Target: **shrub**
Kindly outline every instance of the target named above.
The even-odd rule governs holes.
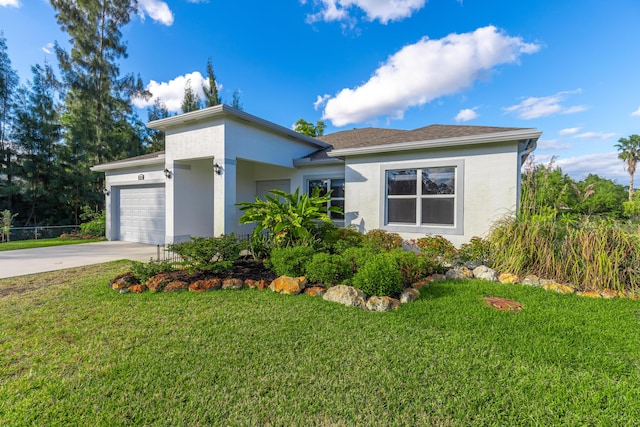
[[[146,262],[133,261],[131,267],[131,271],[134,276],[139,282],[144,284],[149,278],[154,276],[160,273],[174,271],[175,269],[171,263],[167,261],[158,262],[151,260],[145,263]]]
[[[402,248],[403,240],[399,234],[395,233],[391,233],[384,230],[377,229],[368,231],[366,234],[365,237],[365,244],[369,245],[380,252],[394,250],[392,249]]]
[[[391,296],[399,294],[403,290],[402,276],[393,256],[389,254],[376,254],[360,268],[353,278],[353,284],[369,296]]]
[[[176,244],[170,244],[168,247],[169,250],[181,256],[183,260],[182,264],[191,272],[197,270],[219,272],[231,269],[234,263],[239,257],[242,250],[247,248],[247,243],[238,239],[233,233],[215,238],[192,237],[190,241]]]
[[[305,266],[316,252],[313,248],[305,246],[296,246],[292,247],[276,248],[271,251],[270,259],[264,264],[268,267],[281,276],[286,276],[297,277],[305,274]]]
[[[389,252],[389,256],[392,256],[402,276],[402,283],[405,285],[409,285],[425,278],[428,274],[438,270],[438,265],[430,259],[424,256],[419,255],[414,252],[401,249],[397,249]]]
[[[352,273],[356,273],[365,263],[374,257],[378,252],[372,248],[367,246],[365,247],[352,247],[348,248],[343,251],[342,256],[343,260],[348,264],[352,272]]]
[[[457,252],[458,259],[463,262],[467,262],[474,261],[483,264],[489,264],[490,245],[488,240],[485,240],[478,237],[473,237],[468,243],[462,244],[460,248]]]
[[[93,211],[90,206],[85,206],[81,209],[84,211],[80,214],[80,219],[85,222],[79,225],[83,235],[88,235],[96,237],[104,237],[106,233],[106,214],[104,210],[99,212]]]
[[[362,247],[365,238],[364,235],[355,228],[351,226],[347,228],[337,227],[332,223],[331,224],[323,223],[318,229],[318,239],[321,241],[320,248],[325,251],[339,254],[348,248],[355,247]]]
[[[416,244],[420,250],[421,254],[440,263],[452,263],[457,255],[457,251],[454,245],[450,241],[443,237],[438,235],[433,236],[428,236],[417,239]]]
[[[306,265],[305,271],[307,279],[312,282],[321,282],[326,285],[330,286],[342,283],[346,279],[350,278],[353,274],[349,264],[342,256],[325,253],[316,253]]]

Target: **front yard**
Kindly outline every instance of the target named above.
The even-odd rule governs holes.
[[[110,289],[107,281],[130,268],[126,261],[0,281],[0,425],[498,425],[634,425],[640,417],[640,303],[627,299],[607,300],[557,294],[537,288],[472,280],[434,283],[422,290],[419,300],[388,313],[372,313],[311,297],[279,295],[268,290],[119,294]],[[523,303],[523,311],[502,312],[485,305],[484,296],[500,296]]]

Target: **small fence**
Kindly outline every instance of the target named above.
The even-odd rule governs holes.
[[[79,233],[80,227],[76,225],[68,225],[64,226],[44,226],[22,227],[11,227],[9,236],[11,241],[29,240],[51,238],[56,238],[65,233]],[[2,234],[0,241],[8,241],[7,237],[2,233],[2,229],[0,229],[0,234]]]
[[[156,261],[161,262],[171,262],[171,263],[184,261],[181,256],[169,250],[169,244],[157,244],[157,254]],[[251,234],[246,234],[242,235],[236,235],[237,239],[249,242],[251,241]]]

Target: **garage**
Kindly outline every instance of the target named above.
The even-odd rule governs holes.
[[[163,244],[165,240],[165,185],[141,185],[121,187],[118,191],[118,217],[116,222],[118,230],[116,234],[118,240],[151,244]]]

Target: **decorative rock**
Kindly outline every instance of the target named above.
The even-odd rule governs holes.
[[[136,293],[141,293],[145,291],[147,289],[145,285],[141,284],[135,284],[137,285],[130,286],[128,289],[129,292]]]
[[[311,296],[322,296],[327,292],[326,288],[319,286],[311,286],[313,287],[305,288],[304,293]]]
[[[559,288],[555,291],[564,294],[574,293],[576,290],[573,286],[569,285],[561,284],[557,287]]]
[[[365,308],[366,300],[365,294],[360,290],[350,286],[342,285],[339,285],[329,288],[323,296],[323,300],[339,303],[344,305]]]
[[[196,292],[202,292],[206,291],[219,289],[222,285],[222,281],[218,277],[213,279],[205,280],[199,280],[189,285],[189,291]]]
[[[540,279],[540,284],[545,290],[556,291],[560,285],[556,282],[554,280],[542,279],[541,281]]]
[[[173,280],[169,274],[165,273],[161,273],[156,275],[149,278],[145,284],[150,291],[155,292],[160,292],[165,285]]]
[[[474,268],[472,272],[474,277],[478,279],[490,281],[498,281],[498,276],[496,271],[484,265],[481,265],[475,268]]]
[[[498,276],[498,280],[500,283],[507,284],[514,284],[518,282],[518,276],[515,275],[511,273],[505,272],[506,273],[502,273]]]
[[[420,294],[418,290],[414,288],[408,288],[403,290],[400,297],[400,303],[403,303],[402,304],[411,302],[415,300],[419,297]]]
[[[533,286],[540,286],[541,282],[539,277],[535,275],[527,275],[522,282],[522,285]]]
[[[467,261],[469,262],[465,262],[463,265],[471,270],[475,270],[478,266],[479,267],[484,265],[480,262],[476,261]]]
[[[605,289],[600,292],[600,293],[603,298],[608,299],[613,299],[618,297],[618,293],[616,291],[609,289]]]
[[[421,280],[417,282],[411,284],[411,287],[415,289],[419,290],[423,288],[428,286],[431,281],[433,281],[433,279],[434,278],[430,277],[429,278]]]
[[[499,310],[504,311],[518,311],[522,309],[522,306],[519,302],[498,297],[485,297],[484,300],[493,307]]]
[[[238,290],[243,288],[244,286],[244,282],[240,279],[236,278],[232,278],[230,279],[224,279],[222,283],[222,289],[225,290]]]
[[[431,276],[433,282],[436,282],[443,281],[447,280],[447,276],[443,274],[436,273]]]
[[[246,279],[244,282],[245,286],[251,289],[256,289],[258,286],[258,281],[251,279]]]
[[[396,299],[386,296],[378,297],[380,296],[371,296],[367,301],[365,306],[367,310],[372,311],[380,312],[394,310],[399,308],[401,302]]]
[[[462,266],[460,267],[456,267],[449,270],[445,273],[446,278],[451,279],[460,280],[465,279],[469,279],[473,278],[473,272],[467,267]]]
[[[259,290],[263,290],[269,287],[270,285],[271,284],[267,281],[263,279],[261,279],[258,283],[257,287]]]
[[[164,287],[163,292],[170,292],[182,290],[187,290],[189,286],[187,282],[176,280],[170,282]]]
[[[577,295],[586,297],[595,298],[600,298],[602,297],[600,293],[595,291],[582,291],[580,292],[576,292]]]
[[[131,272],[127,272],[119,275],[112,279],[109,283],[113,290],[118,290],[126,288],[139,283],[139,282]]]
[[[119,288],[119,293],[121,294],[125,294],[129,292],[129,288],[121,288],[120,290]]]
[[[285,276],[280,276],[273,281],[269,287],[272,291],[281,293],[286,294],[295,295],[300,293],[306,287],[307,281],[305,277],[303,276],[296,278]]]

